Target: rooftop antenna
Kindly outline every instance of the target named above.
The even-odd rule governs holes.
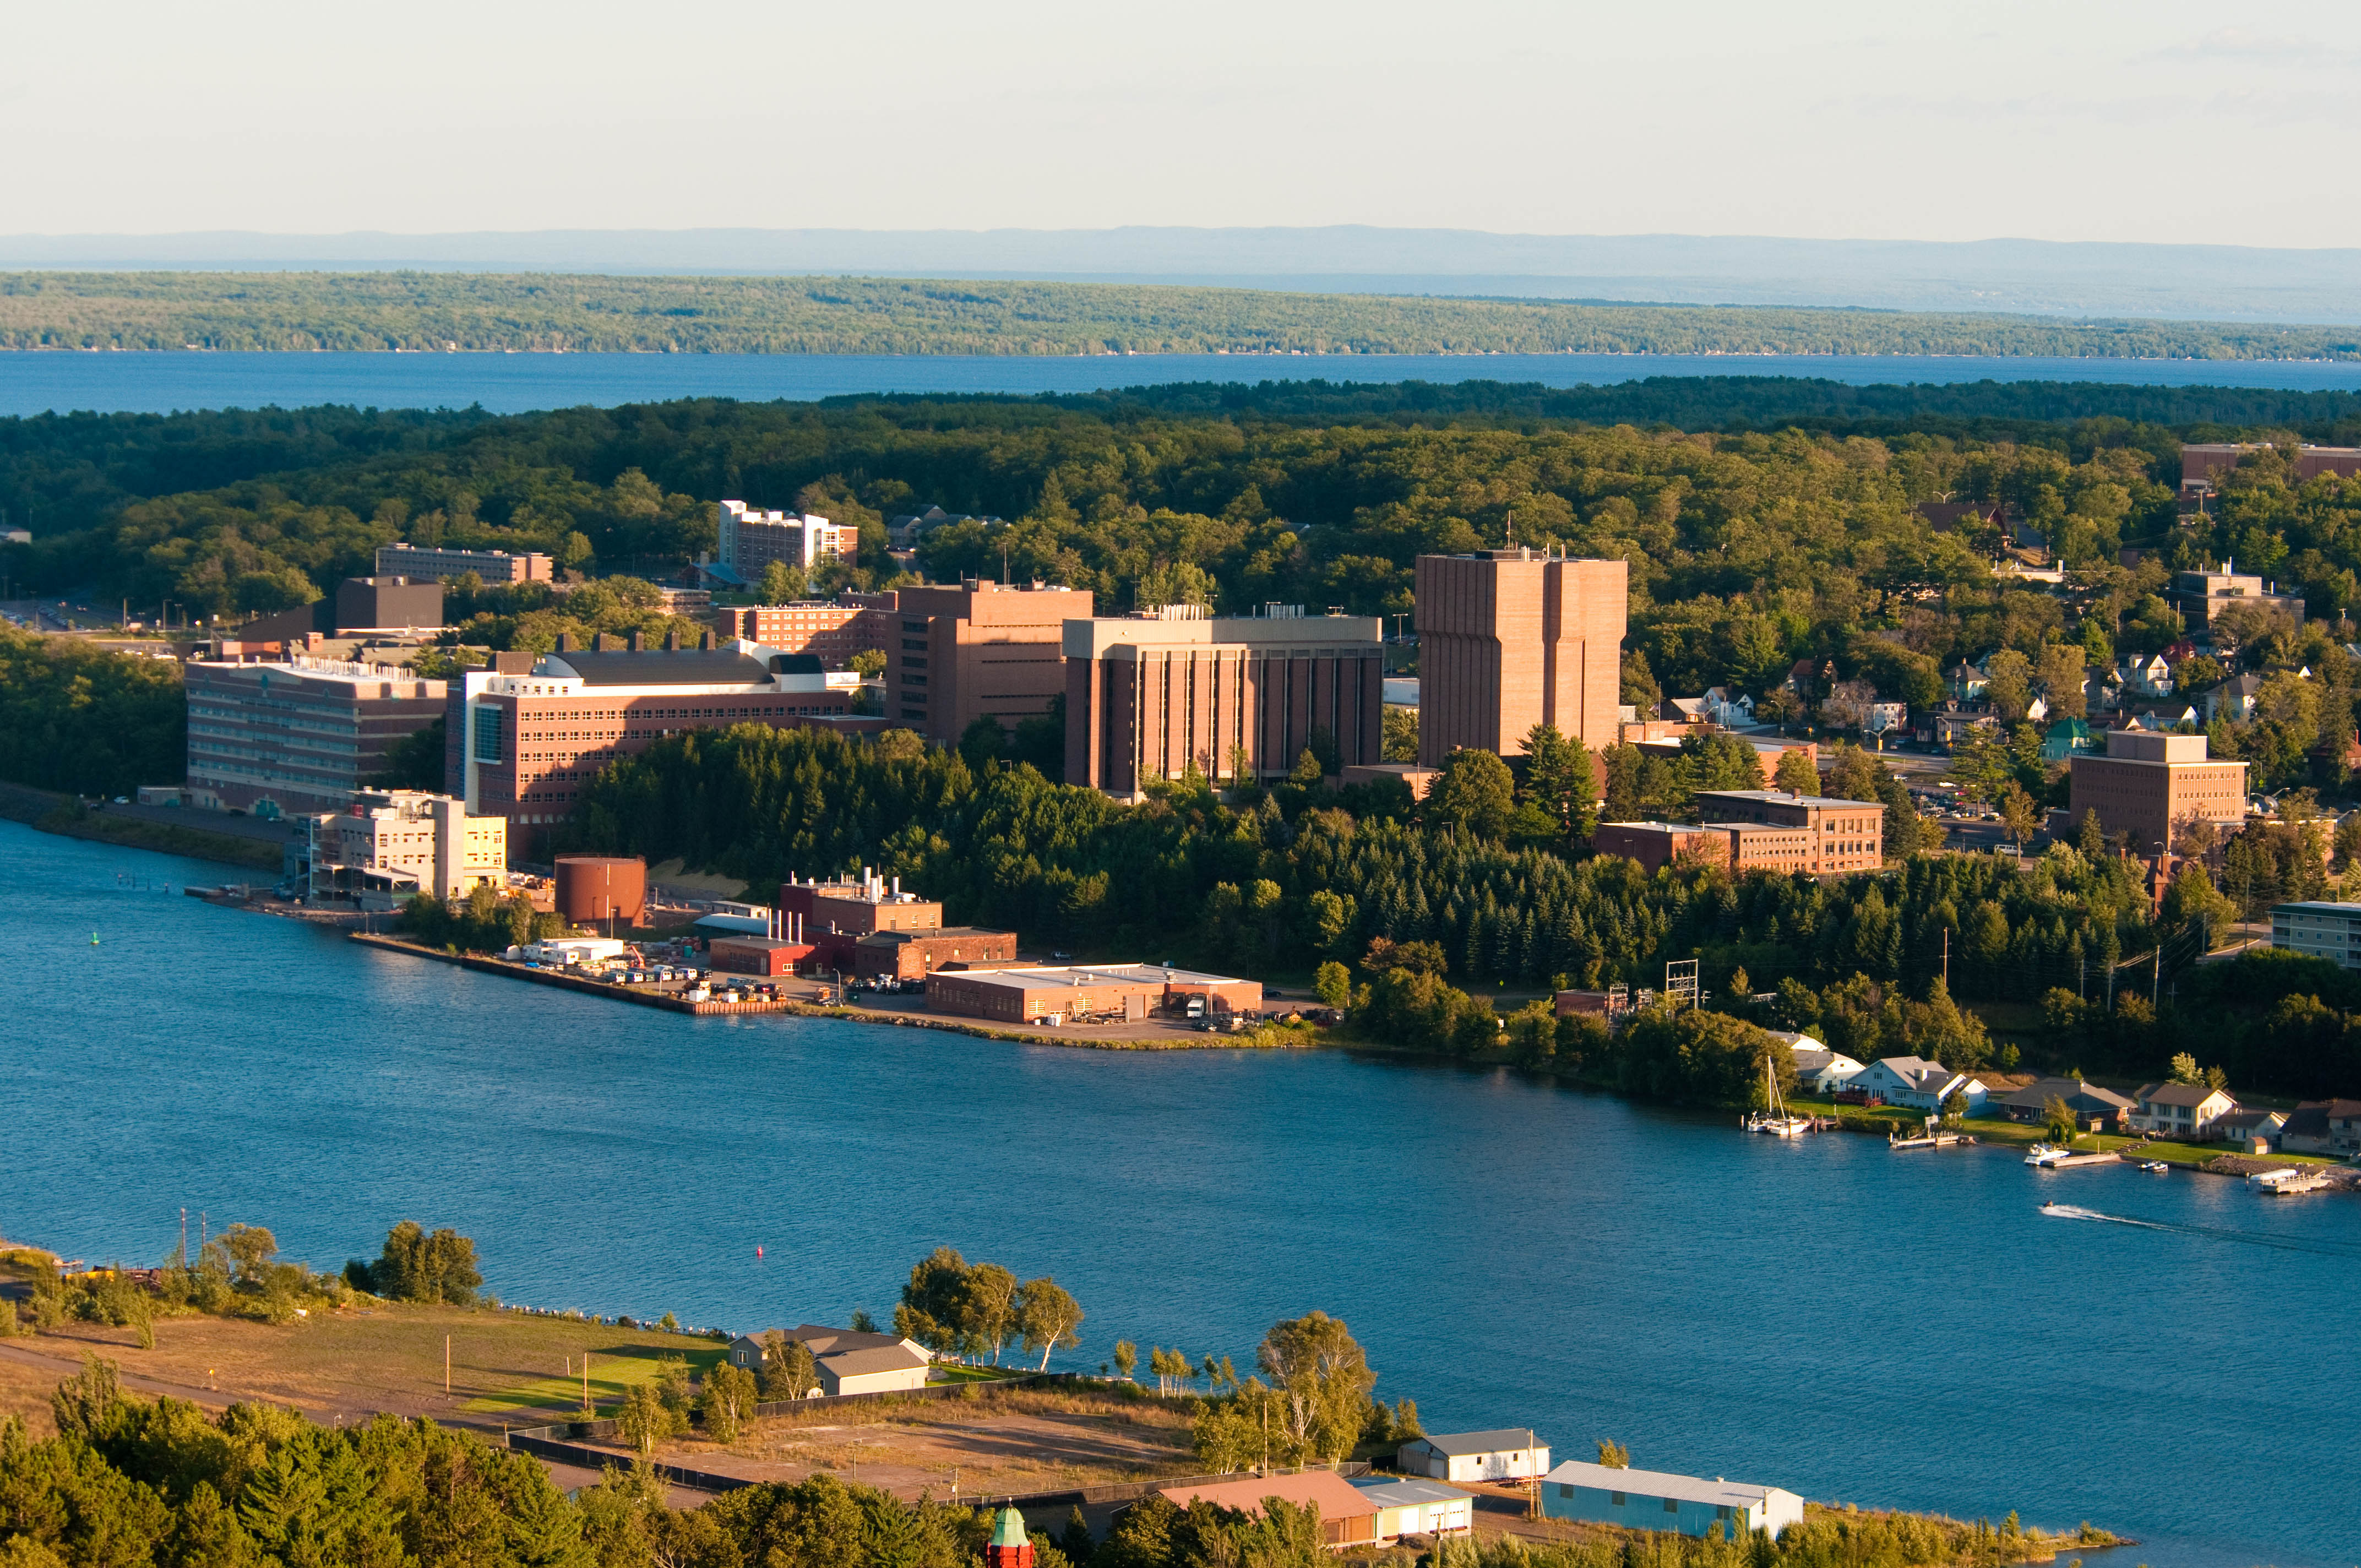
[[[1512,549],[1515,547],[1513,510],[1510,509],[1507,513],[1507,531],[1506,541],[1508,547]]]

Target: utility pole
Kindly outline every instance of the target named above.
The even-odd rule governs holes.
[[[1942,930],[1942,979],[1948,992],[1948,947],[1949,928],[1945,927]]]
[[[451,1373],[452,1360],[452,1337],[446,1333],[445,1351],[445,1388],[446,1398],[451,1394],[452,1376]]]

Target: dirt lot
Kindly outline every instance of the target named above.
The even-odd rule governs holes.
[[[739,1442],[725,1447],[694,1441],[672,1444],[658,1455],[701,1470],[758,1480],[794,1481],[824,1470],[909,1497],[1027,1493],[1193,1473],[1186,1414],[1153,1400],[1130,1401],[1057,1391],[1014,1388],[982,1392],[977,1398],[917,1400],[825,1409],[803,1416],[762,1419]]]
[[[500,1310],[380,1305],[318,1313],[275,1326],[253,1321],[190,1316],[156,1320],[156,1350],[140,1350],[132,1329],[74,1321],[33,1337],[0,1342],[0,1409],[46,1408],[48,1391],[90,1352],[116,1363],[127,1385],[145,1393],[168,1393],[214,1407],[256,1399],[293,1406],[323,1423],[346,1423],[379,1412],[420,1416],[493,1432],[567,1413],[579,1402],[582,1357],[589,1355],[591,1395],[610,1407],[630,1384],[653,1378],[664,1356],[678,1354],[697,1367],[718,1359],[723,1348],[712,1341]],[[445,1393],[445,1336],[450,1348],[450,1393]]]

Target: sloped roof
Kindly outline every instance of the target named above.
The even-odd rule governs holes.
[[[764,662],[731,648],[589,652],[577,650],[545,655],[547,663],[571,671],[588,685],[770,685],[773,674]]]
[[[1453,1434],[1428,1434],[1420,1439],[1439,1453],[1455,1456],[1522,1451],[1542,1447],[1530,1429],[1496,1429]]]
[[[1265,1499],[1275,1497],[1292,1505],[1316,1505],[1323,1520],[1376,1515],[1378,1505],[1331,1470],[1310,1470],[1292,1475],[1249,1477],[1232,1482],[1160,1488],[1159,1495],[1183,1509],[1200,1498],[1223,1508],[1260,1516]]]
[[[2137,1097],[2143,1102],[2170,1105],[2199,1106],[2218,1092],[2205,1084],[2165,1083],[2142,1087]]]
[[[1546,1482],[1702,1503],[1719,1507],[1746,1508],[1763,1503],[1773,1488],[1758,1484],[1734,1483],[1626,1468],[1614,1468],[1579,1461],[1567,1461],[1548,1471]]]
[[[1384,1508],[1395,1508],[1434,1503],[1445,1503],[1471,1499],[1473,1495],[1429,1479],[1386,1476],[1371,1476],[1348,1483],[1366,1497]]]

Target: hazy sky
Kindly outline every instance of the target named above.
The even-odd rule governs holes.
[[[131,2],[14,7],[0,63],[0,232],[338,231],[727,226],[904,228],[1365,224],[1563,234],[1674,232],[1839,237],[2204,240],[2292,247],[2361,246],[2361,210],[2346,176],[2361,146],[2361,5],[1805,0],[1804,5],[1225,0],[1150,5],[1060,0],[609,4],[422,0],[398,5]]]

